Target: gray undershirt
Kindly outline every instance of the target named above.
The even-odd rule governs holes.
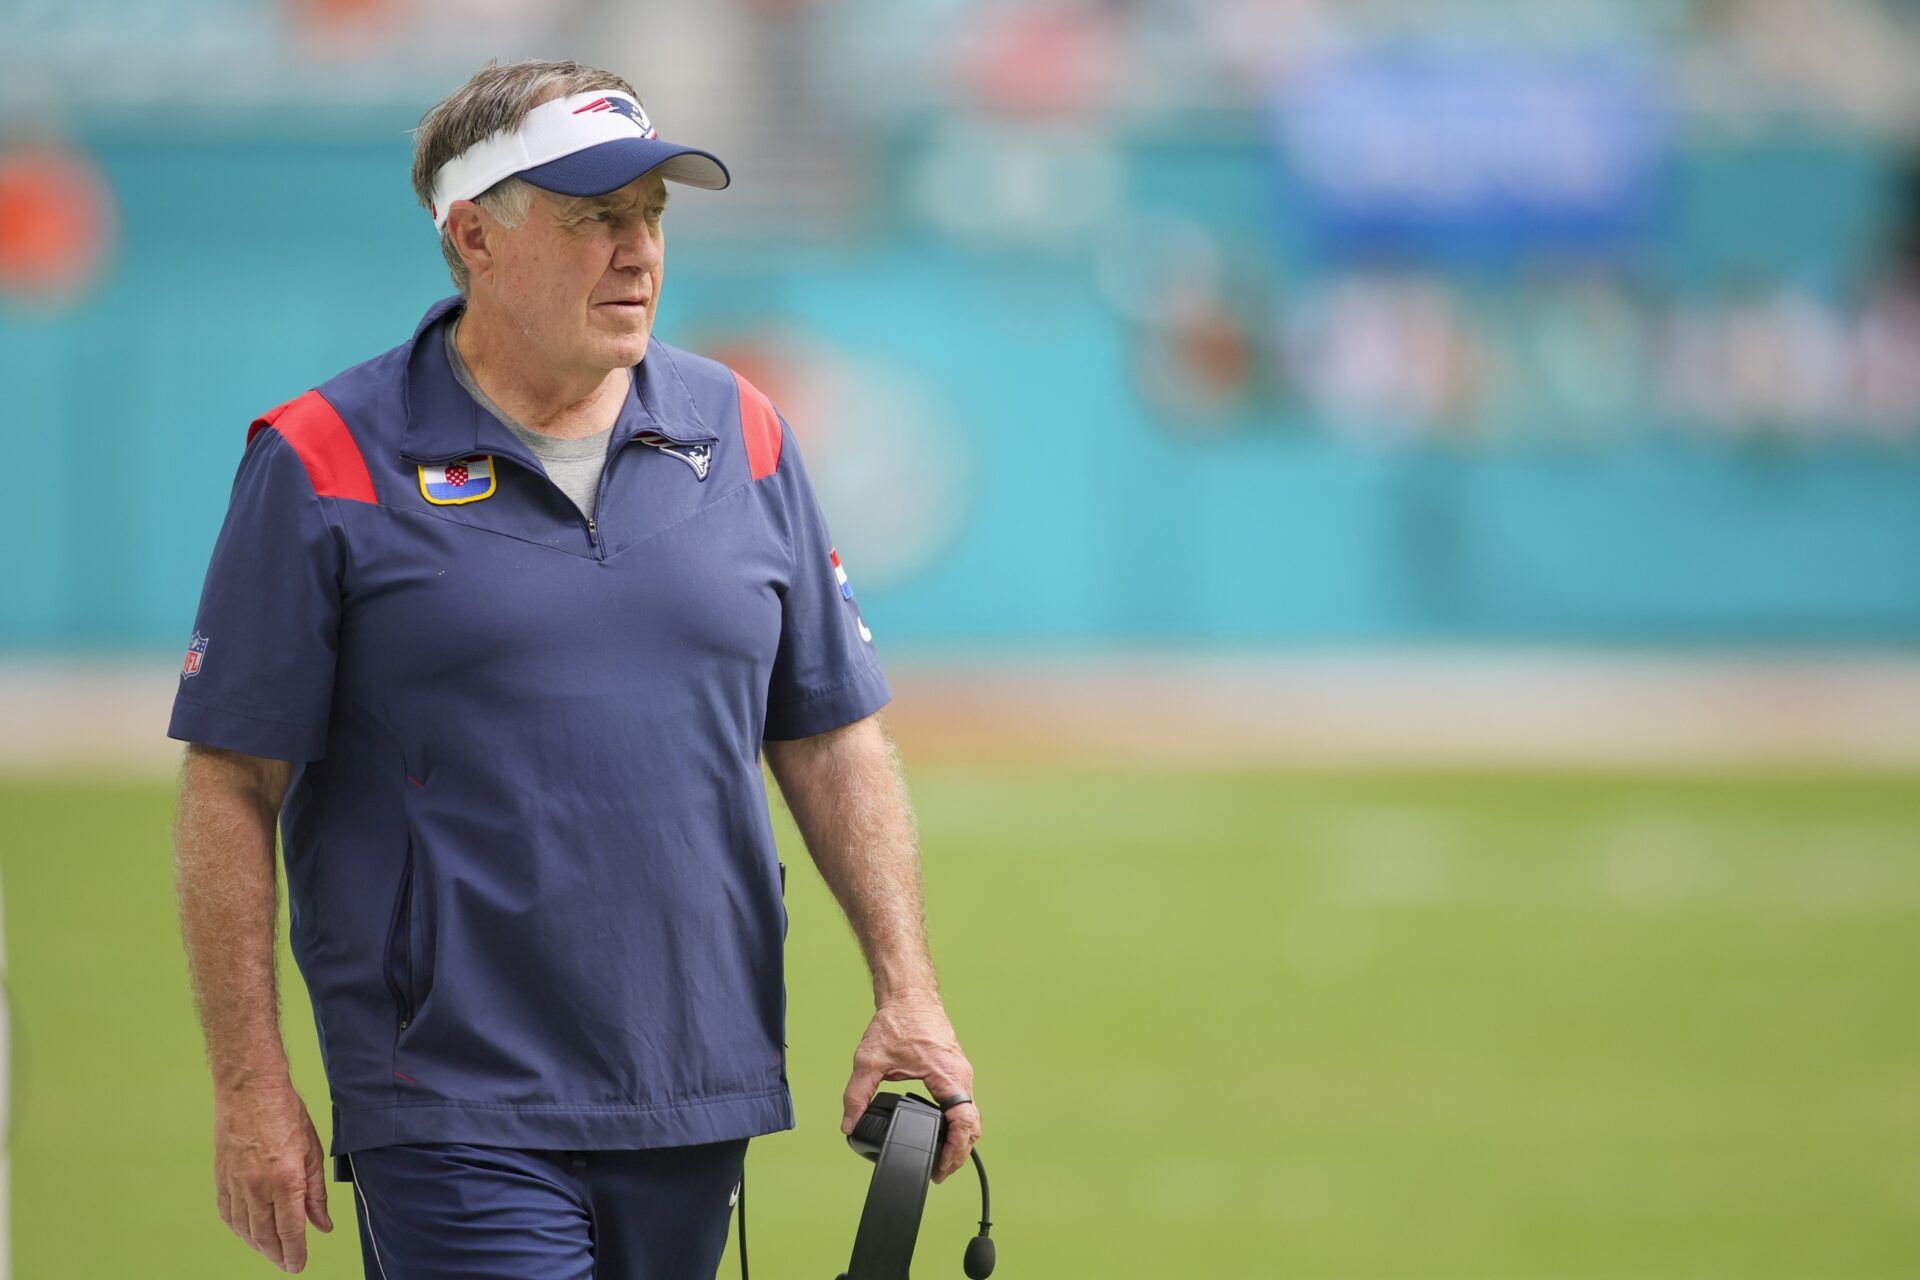
[[[455,376],[476,401],[512,431],[538,458],[549,476],[589,519],[595,516],[598,483],[603,469],[612,426],[589,436],[570,439],[559,438],[527,428],[513,419],[480,388],[459,352],[455,339],[457,321],[446,328],[445,341],[448,358]]]

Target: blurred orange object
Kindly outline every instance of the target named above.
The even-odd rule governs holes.
[[[61,144],[37,143],[0,148],[0,296],[38,302],[66,303],[75,300],[94,283],[107,257],[116,222],[110,189],[96,165],[81,151]]]
[[[308,56],[337,60],[347,60],[377,56],[399,37],[407,21],[417,16],[419,6],[408,0],[285,0],[284,8],[303,51]],[[484,19],[485,12],[471,16]]]

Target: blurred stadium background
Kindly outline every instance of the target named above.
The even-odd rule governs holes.
[[[697,6],[515,0],[0,0],[0,429],[10,473],[0,514],[0,835],[13,1051],[12,1252],[18,1276],[241,1277],[268,1269],[219,1224],[211,1190],[211,1108],[170,892],[172,679],[250,417],[395,342],[449,285],[405,175],[418,115],[488,58],[573,56],[626,74],[666,136],[712,147],[736,175],[726,193],[676,192],[659,334],[748,371],[793,421],[898,695],[890,711],[919,803],[936,958],[980,1083],[1005,1276],[1861,1279],[1913,1275],[1920,1249],[1920,523],[1920,8],[1890,0],[1080,0],[710,0]],[[749,1163],[754,1255],[769,1278],[842,1267],[868,1166],[845,1153],[835,1121],[868,990],[851,940],[815,876],[794,876],[788,978],[798,1131],[757,1141]],[[937,1188],[919,1259],[925,1275],[956,1273],[973,1190]],[[326,1100],[303,989],[284,959],[285,1031],[317,1123]],[[350,1189],[337,1183],[308,1275],[358,1276]]]

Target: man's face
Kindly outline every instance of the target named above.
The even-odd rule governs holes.
[[[494,257],[483,284],[504,315],[551,366],[583,370],[605,370],[638,364],[646,352],[664,274],[663,214],[669,197],[657,169],[606,195],[574,198],[537,190],[527,216],[517,229],[492,225],[488,241]]]

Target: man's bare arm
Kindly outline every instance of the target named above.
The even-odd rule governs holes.
[[[216,1202],[222,1219],[234,1233],[286,1271],[300,1271],[306,1263],[306,1221],[329,1232],[323,1152],[306,1108],[292,1085],[279,1019],[275,928],[277,913],[275,825],[293,768],[288,762],[189,744],[183,762],[175,831],[175,885],[190,976],[214,1084]]]
[[[896,749],[875,714],[852,724],[808,738],[763,743],[765,756],[818,870],[840,904],[860,944],[872,976],[876,1006],[901,995],[938,995],[937,978],[926,939],[923,884],[914,822]]]
[[[274,834],[279,808],[291,777],[291,763],[190,744],[184,758],[175,831],[175,884],[189,969],[216,1092],[227,1092],[288,1077],[288,1065],[278,1019],[275,926],[278,905]]]
[[[973,1093],[973,1071],[960,1046],[941,1001],[926,936],[923,884],[915,826],[898,755],[877,714],[807,739],[764,742],[764,754],[817,868],[847,916],[872,974],[876,1014],[855,1054],[853,1073],[843,1097],[843,1132],[849,1132],[882,1080],[923,1080],[937,1101],[959,1092]],[[948,1135],[933,1181],[940,1182],[964,1163],[981,1130],[979,1108],[970,1102],[947,1111]]]

